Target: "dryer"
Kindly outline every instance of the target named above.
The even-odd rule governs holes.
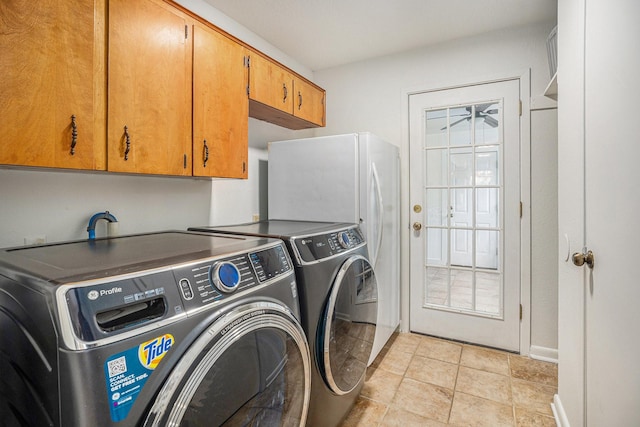
[[[348,414],[363,386],[368,361],[372,351],[376,328],[378,294],[376,276],[368,259],[366,243],[358,225],[343,223],[272,220],[230,226],[194,227],[190,230],[278,238],[284,240],[294,263],[301,307],[302,324],[310,346],[313,361],[311,398],[307,426],[337,426]]]
[[[299,310],[293,265],[282,240],[179,232],[165,232],[1,250],[0,255],[0,418],[5,426],[130,426],[305,425],[310,395],[311,363],[306,337],[299,321]]]

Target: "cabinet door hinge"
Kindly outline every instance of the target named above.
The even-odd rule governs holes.
[[[245,173],[246,171],[246,163],[247,162],[243,161],[242,168],[242,172]]]
[[[523,216],[523,204],[521,201],[519,204],[519,213],[521,219]]]
[[[185,25],[185,40],[188,39],[188,25]]]
[[[520,304],[519,309],[519,319],[522,320],[523,316],[523,309],[522,304]]]
[[[519,100],[519,116],[522,116],[522,108],[523,108],[522,104],[522,100]]]
[[[187,154],[184,154],[183,157],[183,168],[186,169],[187,167]]]

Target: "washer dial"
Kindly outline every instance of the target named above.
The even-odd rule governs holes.
[[[341,246],[346,249],[350,248],[352,245],[351,239],[348,233],[344,231],[338,234],[338,241]]]
[[[231,293],[235,291],[241,280],[241,274],[237,267],[233,263],[225,261],[214,264],[209,271],[210,281],[216,289],[224,293]]]

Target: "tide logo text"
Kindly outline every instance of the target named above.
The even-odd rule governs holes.
[[[148,369],[154,370],[162,359],[174,344],[174,337],[170,334],[166,334],[156,338],[147,342],[140,344],[138,351],[139,360],[141,364]]]

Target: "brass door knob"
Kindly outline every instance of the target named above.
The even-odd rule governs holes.
[[[593,270],[595,261],[593,251],[589,250],[585,253],[577,252],[573,254],[572,259],[573,264],[577,266],[582,266],[586,263],[589,268]]]
[[[416,231],[420,231],[422,228],[422,224],[419,222],[414,222],[413,227],[414,230]]]

